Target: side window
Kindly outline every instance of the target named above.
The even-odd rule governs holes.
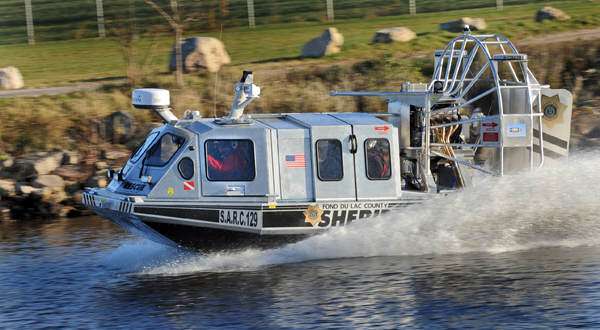
[[[179,149],[185,142],[184,138],[168,133],[160,138],[156,144],[155,144],[149,149],[147,157],[144,164],[148,166],[162,166],[166,165]]]
[[[367,178],[371,180],[390,180],[391,174],[390,145],[388,139],[379,138],[377,139],[366,139],[365,142],[366,170]]]
[[[252,140],[207,140],[205,144],[207,177],[211,181],[252,181],[255,177],[255,169],[254,148]]]
[[[336,139],[325,139],[316,141],[317,167],[318,178],[322,181],[339,181],[343,179],[342,145],[340,141]]]
[[[194,175],[194,164],[192,160],[188,157],[184,157],[179,161],[178,166],[178,170],[182,178],[186,180],[190,180]]]

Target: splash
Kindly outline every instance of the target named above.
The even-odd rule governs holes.
[[[353,257],[420,255],[431,254],[450,254],[474,252],[498,253],[549,246],[565,246],[569,247],[600,244],[600,202],[600,153],[587,153],[574,156],[555,165],[528,174],[487,179],[476,186],[459,193],[440,197],[383,217],[357,222],[350,226],[336,229],[294,244],[271,250],[248,250],[232,253],[217,253],[208,255],[182,254],[161,259],[159,263],[143,267],[143,274],[173,275],[200,272],[237,271],[250,270],[275,265],[321,259]]]

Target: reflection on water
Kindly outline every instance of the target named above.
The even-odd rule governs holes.
[[[210,327],[247,328],[320,327],[395,327],[428,328],[453,327],[457,328],[600,327],[600,230],[598,194],[600,179],[595,170],[598,157],[587,155],[557,167],[526,176],[503,179],[475,189],[371,222],[367,221],[274,250],[203,255],[177,250],[132,237],[107,221],[94,217],[46,222],[0,223],[0,325],[7,328],[58,327],[82,328],[103,327],[205,328]]]

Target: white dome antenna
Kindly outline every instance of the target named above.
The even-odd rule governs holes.
[[[170,94],[168,90],[152,88],[143,88],[141,89],[135,89],[132,94],[132,104],[135,108],[142,109],[149,109],[155,111],[165,122],[177,121],[178,119],[170,110]]]

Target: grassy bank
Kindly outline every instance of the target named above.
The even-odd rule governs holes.
[[[301,23],[274,25],[250,31],[246,29],[229,29],[223,32],[223,37],[234,63],[224,68],[218,76],[203,73],[186,75],[186,88],[178,89],[173,85],[174,79],[165,69],[171,40],[162,36],[141,38],[133,45],[139,86],[171,88],[173,104],[179,116],[187,109],[199,110],[205,116],[220,116],[227,112],[231,99],[233,81],[238,79],[242,67],[255,70],[255,80],[262,88],[262,97],[250,107],[249,112],[357,111],[382,111],[385,103],[377,98],[336,98],[327,96],[330,90],[398,90],[403,81],[428,81],[432,71],[432,51],[445,45],[455,34],[439,31],[438,23],[461,16],[484,17],[488,22],[490,31],[501,32],[517,40],[540,34],[600,26],[600,1],[576,0],[567,3],[557,2],[552,5],[565,10],[573,18],[569,21],[537,23],[532,19],[540,4],[508,6],[501,12],[491,9],[476,9],[452,12],[376,18],[365,20],[345,20],[336,22],[335,26],[344,34],[346,41],[343,52],[330,58],[304,60],[296,58],[301,45],[327,26],[319,23]],[[147,112],[132,110],[129,97],[132,86],[107,80],[103,88],[97,91],[31,98],[0,99],[0,153],[20,154],[57,147],[71,149],[92,147],[100,143],[94,131],[95,123],[114,111],[123,110],[131,112],[136,118],[136,136],[130,142],[131,147],[144,135],[155,118]],[[63,85],[77,82],[126,76],[128,71],[123,50],[115,40],[87,40],[42,43],[35,46],[16,45],[0,46],[0,66],[15,65],[21,69],[29,86]],[[600,46],[598,41],[537,46],[525,50],[530,56],[530,65],[540,80],[557,88],[564,86],[589,99],[600,96],[597,86],[598,78],[580,78],[600,66]],[[418,33],[418,38],[410,43],[375,45],[369,43],[374,31],[388,26],[408,26]]]
[[[103,142],[95,137],[94,124],[113,111],[124,110],[135,116],[136,126],[135,138],[130,141],[128,146],[133,147],[146,134],[149,127],[156,118],[147,111],[133,110],[130,105],[130,86],[106,86],[102,91],[79,93],[62,96],[50,96],[35,98],[0,99],[0,146],[4,153],[18,154],[57,147],[69,149],[90,148]],[[273,74],[267,80],[257,74],[255,80],[262,88],[262,97],[250,106],[248,113],[320,111],[385,111],[385,103],[377,98],[365,98],[331,97],[327,94],[332,90],[397,90],[402,81],[427,81],[433,68],[430,58],[409,58],[397,60],[389,55],[381,58],[319,67],[301,67]],[[600,102],[600,74],[597,70],[600,65],[600,41],[590,42],[570,42],[543,47],[525,49],[529,56],[531,69],[541,82],[551,84],[553,88],[567,88],[573,92],[577,106],[592,109]],[[231,101],[233,84],[239,77],[239,71],[232,68],[226,68],[216,82],[213,75],[188,77],[186,89],[172,89],[172,101],[176,114],[180,116],[186,109],[199,110],[205,117],[222,116],[227,112]],[[173,87],[171,75],[154,76],[153,85],[169,88]]]
[[[488,30],[502,33],[512,38],[519,39],[538,34],[600,26],[600,0],[575,0],[549,3],[573,16],[570,21],[537,23],[533,20],[534,14],[542,5],[538,4],[507,6],[502,12],[493,8],[473,9],[435,13],[426,13],[411,17],[407,15],[339,20],[334,24],[344,35],[345,41],[343,53],[324,59],[298,61],[299,50],[304,43],[320,33],[328,25],[320,22],[305,22],[267,25],[251,30],[244,28],[228,28],[221,32],[210,32],[204,33],[186,32],[187,35],[206,35],[220,37],[224,41],[233,61],[233,67],[252,67],[256,71],[267,71],[282,66],[309,66],[322,63],[331,64],[342,61],[379,57],[385,54],[398,58],[424,52],[430,54],[431,50],[442,46],[455,34],[439,31],[438,23],[463,16],[484,17],[489,24]],[[64,85],[84,81],[127,76],[126,58],[123,54],[123,49],[117,41],[110,39],[88,39],[39,43],[34,46],[22,45],[0,45],[0,67],[11,65],[18,67],[23,74],[28,87]],[[134,45],[134,61],[143,67],[143,75],[153,80],[153,76],[165,71],[172,39],[163,35],[149,35],[142,35]],[[371,45],[370,40],[377,29],[392,26],[406,26],[418,33],[419,37],[412,42],[405,44]]]
[[[35,38],[38,42],[77,39],[93,38],[98,36],[95,1],[85,0],[58,1],[54,0],[34,0],[32,4],[35,33]],[[248,26],[248,9],[246,0],[222,0],[216,1],[180,0],[179,5],[184,16],[186,29],[196,31],[216,31],[223,25],[226,29]],[[254,0],[255,21],[258,26],[274,24],[308,22],[328,22],[326,14],[326,0]],[[113,33],[112,29],[120,24],[131,24],[140,32],[167,30],[164,20],[157,15],[155,11],[141,0],[111,0],[103,2],[103,10],[108,34]],[[336,20],[356,18],[367,19],[378,17],[403,15],[409,13],[409,0],[333,0]],[[0,3],[0,44],[27,43],[27,34],[25,24],[25,12],[22,0],[5,0]],[[456,0],[450,1],[428,0],[418,0],[416,8],[418,13],[439,12],[451,10],[496,7],[496,0]],[[504,0],[504,5],[511,5],[529,3],[543,3],[547,0]],[[169,1],[157,0],[156,2],[168,9]]]

